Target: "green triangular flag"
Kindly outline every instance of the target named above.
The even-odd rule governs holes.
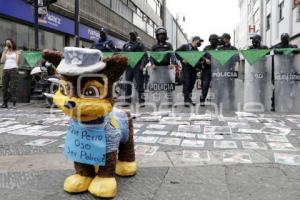
[[[128,66],[132,68],[135,68],[136,66],[140,61],[143,57],[145,53],[146,52],[122,52],[121,55],[127,56],[128,60]]]
[[[116,53],[114,52],[102,52],[104,57],[104,58],[111,57]]]
[[[35,67],[42,58],[42,53],[38,51],[26,51],[22,52],[22,55],[31,68]]]
[[[160,52],[150,52],[150,55],[156,62],[161,63],[166,56],[173,51],[162,51]]]
[[[237,50],[221,50],[219,51],[209,51],[209,54],[223,66],[225,64],[234,56],[239,53],[238,52]]]
[[[269,53],[270,53],[271,50],[267,49],[253,49],[249,50],[242,50],[241,52],[247,61],[250,65],[254,65],[256,62],[265,56]]]
[[[206,53],[202,51],[184,51],[186,52],[180,51],[182,52],[178,51],[180,52],[176,52],[180,57],[188,62],[188,63],[194,67],[195,67],[198,62]]]
[[[284,55],[290,55],[294,50],[295,52],[296,48],[279,48],[281,49],[276,49],[274,50],[276,55],[276,51],[277,52]]]

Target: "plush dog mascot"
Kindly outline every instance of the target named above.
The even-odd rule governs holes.
[[[64,50],[64,58],[57,68],[57,72],[60,74],[61,78],[59,91],[55,94],[54,99],[55,104],[67,115],[71,117],[66,139],[64,153],[67,158],[74,161],[76,173],[71,176],[66,178],[64,184],[64,191],[71,193],[80,193],[88,191],[93,195],[102,198],[112,198],[116,196],[117,192],[117,186],[115,175],[124,176],[132,176],[136,174],[137,168],[135,159],[133,135],[133,127],[132,120],[129,113],[113,108],[113,86],[127,68],[127,58],[122,56],[116,56],[103,60],[102,53],[98,50],[67,47]]]

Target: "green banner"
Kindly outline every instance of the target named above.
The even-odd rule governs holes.
[[[24,51],[26,52],[22,52],[22,55],[28,64],[31,68],[35,67],[42,58],[42,53],[38,51]]]
[[[291,54],[298,51],[298,49],[296,48],[283,48],[281,49],[275,49],[274,52],[276,54],[290,55]]]
[[[238,52],[237,50],[221,50],[219,51],[209,51],[209,54],[223,66],[225,64],[234,56],[239,53]]]
[[[135,68],[137,64],[138,64],[145,54],[145,52],[122,52],[119,54],[126,56],[127,56],[128,60],[128,66],[132,68]]]
[[[194,67],[196,66],[196,65],[199,61],[206,53],[207,52],[199,51],[182,51],[180,52],[176,52],[180,57],[188,62],[188,63]]]
[[[173,51],[163,51],[161,52],[150,52],[150,55],[156,62],[161,63],[166,56],[170,53],[173,53]]]
[[[267,54],[271,52],[271,50],[267,49],[253,49],[249,50],[242,50],[241,52],[244,57],[250,65],[253,65],[259,60],[266,56]]]
[[[104,58],[111,57],[116,53],[114,52],[103,52],[102,51],[103,55]]]

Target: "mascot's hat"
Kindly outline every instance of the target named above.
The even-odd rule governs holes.
[[[98,50],[94,49],[79,48],[73,47],[65,47],[64,50],[64,58],[61,62],[57,68],[57,72],[62,75],[69,76],[78,76],[82,74],[87,74],[101,71],[102,70],[106,67],[106,64],[101,60],[103,59],[102,52]]]

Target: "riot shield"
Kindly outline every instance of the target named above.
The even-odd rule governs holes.
[[[296,113],[300,112],[300,81],[300,55],[298,54],[296,55],[292,54],[290,55],[274,55],[274,71],[275,93],[275,108],[276,112],[289,113]]]
[[[271,101],[273,89],[272,80],[272,56],[266,56],[252,65],[246,62],[245,67],[245,71],[244,94],[244,111],[253,112],[262,112],[267,110],[270,111],[271,107]]]
[[[175,90],[175,68],[172,68],[172,69],[168,66],[156,66],[156,68],[154,69],[150,67],[148,69],[149,79],[147,87],[149,92],[148,94],[149,98],[149,102],[153,102],[157,105],[159,105],[163,103],[168,103],[172,104],[173,102],[173,94]]]
[[[211,90],[213,98],[211,102],[218,107],[220,111],[229,111],[236,110],[242,105],[243,99],[243,80],[239,79],[239,66],[238,61],[240,56],[236,55],[229,60],[225,65],[222,65],[214,59],[212,59],[212,75]]]

